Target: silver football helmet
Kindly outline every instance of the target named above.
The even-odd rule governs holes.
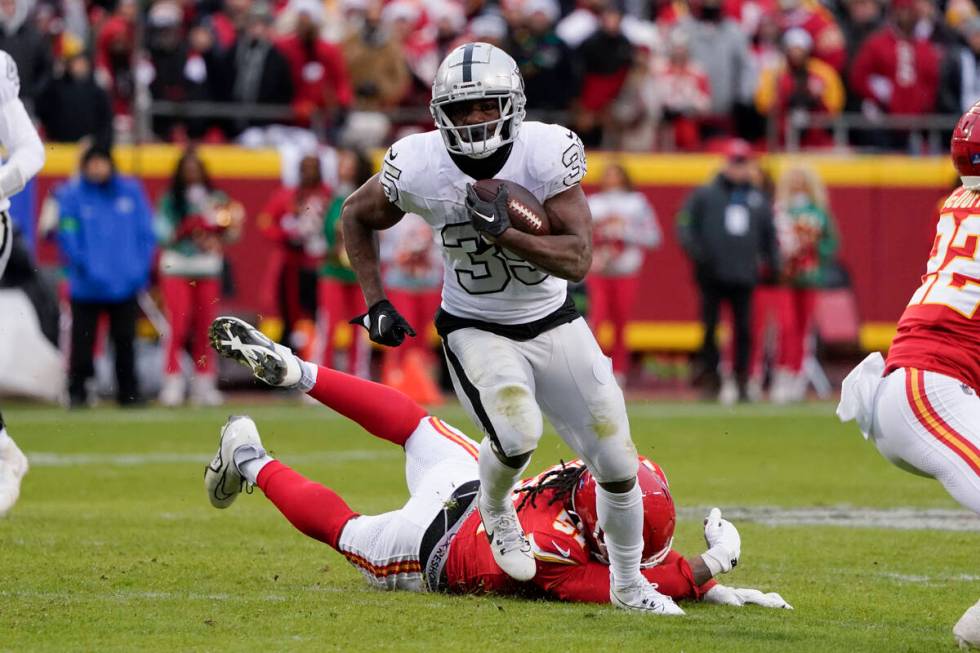
[[[462,45],[450,52],[438,68],[433,84],[430,111],[449,152],[478,159],[487,157],[516,138],[525,115],[526,100],[523,80],[514,59],[500,49],[487,43],[476,42]],[[473,125],[455,125],[445,110],[452,103],[494,98],[499,102],[500,119]]]

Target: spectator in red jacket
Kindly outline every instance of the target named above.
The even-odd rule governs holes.
[[[582,63],[584,74],[579,100],[580,110],[577,119],[577,130],[588,145],[600,145],[602,128],[608,119],[607,113],[623,87],[633,62],[633,47],[622,31],[622,12],[615,3],[611,3],[601,11],[599,18],[599,28],[579,46],[576,53]]]
[[[268,258],[266,299],[273,299],[276,306],[271,308],[282,317],[284,329],[283,341],[302,351],[313,342],[314,326],[313,320],[317,307],[317,270],[327,249],[323,236],[323,220],[333,192],[323,181],[320,160],[314,152],[303,157],[299,164],[299,184],[294,188],[283,186],[271,196],[259,215],[257,220],[260,232],[277,246]]]
[[[323,5],[317,0],[291,0],[290,9],[297,17],[294,33],[281,39],[277,44],[289,63],[295,92],[293,104],[299,124],[308,125],[313,114],[319,112],[332,113],[335,122],[337,111],[351,106],[353,94],[346,65],[341,49],[320,37],[320,30],[324,17]]]
[[[700,121],[709,113],[711,106],[711,90],[709,77],[698,64],[691,60],[686,33],[676,31],[671,34],[668,57],[654,65],[653,84],[662,110],[664,137],[670,136],[675,148],[681,150],[694,150],[700,148]]]
[[[789,120],[797,124],[804,123],[810,114],[838,114],[844,105],[844,87],[837,72],[825,62],[811,55],[813,43],[809,33],[801,28],[793,28],[786,32],[783,39],[785,57],[783,65],[763,70],[756,93],[756,106],[761,115],[773,115],[780,123],[780,134],[784,131],[785,121]],[[805,146],[824,146],[832,144],[831,135],[825,130],[811,128],[804,132],[802,140]]]
[[[801,28],[809,34],[812,40],[812,55],[830,65],[838,72],[843,72],[847,57],[846,46],[842,32],[833,15],[819,3],[812,0],[779,0],[781,28],[785,31],[795,28]]]
[[[850,89],[862,99],[862,111],[871,118],[883,113],[897,115],[917,115],[926,114],[934,110],[938,91],[939,53],[930,41],[914,38],[914,31],[917,19],[915,0],[893,0],[888,23],[868,38],[857,53],[850,74]],[[900,134],[886,140],[880,139],[880,144],[902,147],[907,140],[907,134]]]
[[[114,115],[118,116],[130,116],[135,87],[133,57],[135,45],[135,22],[137,14],[137,5],[135,0],[120,0],[115,12],[103,25],[96,41],[96,79],[109,91]]]

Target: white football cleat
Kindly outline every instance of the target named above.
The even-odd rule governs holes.
[[[617,589],[614,585],[610,585],[610,602],[616,607],[630,611],[669,616],[680,616],[685,615],[684,611],[678,606],[672,598],[657,591],[654,585],[643,579],[642,581],[623,589]]]
[[[158,398],[160,405],[166,407],[175,407],[182,404],[185,397],[186,385],[184,376],[180,373],[165,375],[163,380]]]
[[[968,609],[953,628],[953,633],[959,647],[964,650],[975,649],[980,649],[980,600],[976,604]]]
[[[299,383],[302,373],[300,362],[289,348],[272,341],[251,325],[235,317],[223,316],[215,319],[209,329],[209,336],[212,347],[222,356],[236,361],[251,368],[255,377],[270,385],[284,387],[290,387]]]
[[[256,458],[265,454],[255,423],[248,416],[231,416],[222,428],[217,453],[209,465],[205,467],[204,485],[211,503],[214,507],[221,509],[229,507],[242,491],[245,482],[234,461],[235,451],[244,446],[251,447]]]
[[[224,397],[217,387],[217,380],[215,374],[198,374],[192,380],[191,385],[190,401],[193,406],[216,407],[224,404]]]
[[[18,447],[12,438],[6,437],[0,447],[0,517],[5,517],[13,507],[19,497],[21,481],[26,474],[29,468],[28,460]],[[0,417],[0,432],[4,431],[2,417]]]
[[[478,507],[495,562],[506,574],[515,580],[523,582],[531,580],[536,575],[536,565],[529,542],[519,522],[516,510],[511,502],[507,502],[509,510],[496,511],[483,507],[482,492],[478,496]]]

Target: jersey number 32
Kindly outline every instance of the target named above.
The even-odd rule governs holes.
[[[980,215],[970,215],[957,222],[952,213],[943,213],[937,225],[937,234],[927,266],[927,273],[923,278],[923,282],[910,301],[909,305],[943,305],[972,320],[980,306],[980,239]]]

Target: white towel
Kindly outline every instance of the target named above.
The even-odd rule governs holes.
[[[842,383],[841,397],[836,413],[840,420],[844,422],[855,420],[865,439],[868,439],[873,426],[875,399],[878,387],[882,380],[885,367],[885,362],[880,352],[874,352],[866,357],[862,362],[849,373]]]

